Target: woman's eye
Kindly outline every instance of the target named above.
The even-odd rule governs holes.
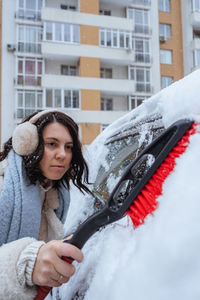
[[[65,147],[67,151],[72,151],[73,147],[72,145],[66,145],[66,147]]]
[[[55,145],[55,143],[53,142],[48,142],[47,145],[51,147],[54,147]]]

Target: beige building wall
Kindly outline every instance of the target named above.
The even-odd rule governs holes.
[[[92,90],[81,90],[81,96],[82,104],[81,109],[84,110],[100,110],[100,91]]]
[[[100,58],[80,57],[79,65],[80,71],[80,77],[90,77],[100,78]],[[100,90],[91,90],[81,89],[81,110],[100,110]],[[99,28],[95,26],[91,26],[81,25],[80,30],[80,43],[83,44],[97,46],[99,45]],[[90,144],[100,132],[101,128],[100,123],[82,123],[81,126],[82,144]],[[80,0],[80,12],[84,13],[95,14],[99,14],[99,0]]]
[[[85,145],[90,144],[96,137],[100,132],[100,124],[98,123],[83,123],[81,127],[82,140],[82,144]]]
[[[80,12],[85,13],[95,14],[99,14],[99,0],[80,0]]]
[[[100,76],[100,62],[99,58],[81,57],[80,58],[79,64],[80,70],[80,76],[83,77],[94,77],[99,78]]]
[[[98,27],[94,26],[81,25],[80,28],[80,43],[83,44],[98,46],[99,44],[99,31]]]
[[[165,43],[160,43],[160,49],[172,50],[172,63],[171,65],[163,64],[160,65],[161,76],[168,76],[173,77],[173,80],[176,81],[180,79],[184,76],[183,61],[183,54],[182,37],[182,33],[181,10],[181,0],[171,0],[171,11],[170,13],[166,12],[159,12],[159,23],[170,24],[171,24],[172,37],[171,39],[167,39]]]

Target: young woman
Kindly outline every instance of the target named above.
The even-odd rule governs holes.
[[[71,181],[83,192],[89,192],[87,187],[88,181],[88,168],[81,151],[81,144],[78,137],[78,127],[70,117],[60,111],[43,111],[30,116],[16,127],[12,137],[5,143],[3,151],[0,153],[1,169],[0,189],[1,187],[0,207],[0,299],[25,300],[33,299],[37,293],[37,285],[44,286],[57,287],[68,281],[75,271],[74,266],[62,260],[62,256],[68,256],[81,263],[83,256],[82,252],[77,248],[62,241],[64,236],[63,225],[69,205],[69,182]]]

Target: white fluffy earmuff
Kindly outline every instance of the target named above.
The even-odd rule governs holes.
[[[28,121],[17,126],[13,132],[12,143],[13,148],[16,153],[22,156],[29,155],[35,151],[38,145],[38,140],[39,140],[38,136],[37,127],[33,124]]]
[[[58,112],[58,110],[48,109],[50,110],[45,110],[38,113],[30,119],[30,120],[20,124],[16,127],[13,133],[12,140],[12,145],[15,152],[20,155],[23,156],[32,154],[36,149],[38,145],[39,140],[37,128],[34,124],[41,116],[50,112]]]

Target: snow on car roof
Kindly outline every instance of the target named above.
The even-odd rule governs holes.
[[[189,146],[186,152],[177,159],[175,169],[165,182],[163,188],[163,194],[158,198],[159,206],[153,215],[148,216],[144,224],[134,229],[132,223],[128,217],[106,227],[91,237],[83,248],[85,260],[80,264],[75,264],[77,271],[68,283],[59,288],[54,290],[54,300],[59,293],[60,299],[108,300],[127,300],[131,299],[144,300],[167,300],[171,299],[192,300],[200,299],[200,288],[199,284],[200,272],[200,201],[199,197],[200,143],[200,133],[191,136]],[[89,167],[91,171],[91,177],[95,178],[99,162],[105,158],[105,141],[117,132],[133,125],[148,116],[158,114],[162,116],[162,121],[165,127],[180,119],[188,118],[200,122],[200,70],[197,70],[147,100],[140,106],[112,124],[88,147]],[[72,199],[68,219],[65,226],[67,232],[75,228],[77,224],[91,213],[91,203],[87,196],[83,196],[72,188]]]

